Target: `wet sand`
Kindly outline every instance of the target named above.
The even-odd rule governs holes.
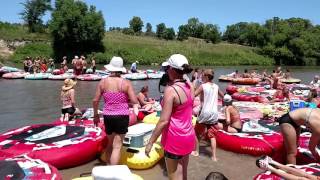
[[[233,153],[217,148],[217,154],[218,162],[213,162],[210,158],[210,149],[209,144],[205,142],[201,142],[200,151],[200,157],[195,157],[190,154],[190,159],[188,169],[188,179],[193,180],[204,180],[207,175],[211,172],[215,172],[215,171],[223,173],[229,180],[248,180],[253,179],[254,176],[263,171],[256,167],[255,162],[257,158],[252,156]],[[132,170],[132,172],[139,175],[144,179],[149,180],[163,180],[168,179],[165,168],[165,163],[163,158],[156,166],[150,169],[144,170]],[[63,178],[67,180],[78,177],[83,173],[90,173],[93,167],[98,165],[102,165],[98,160],[94,160],[84,165],[73,168],[62,170],[60,172]]]

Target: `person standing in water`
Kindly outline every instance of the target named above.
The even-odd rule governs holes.
[[[301,108],[290,112],[284,115],[278,119],[280,126],[281,132],[283,136],[287,157],[286,156],[287,164],[296,164],[296,160],[297,148],[299,140],[300,130],[300,126],[303,125],[310,128],[312,135],[310,139],[309,145],[309,149],[316,161],[320,162],[320,155],[317,153],[316,148],[320,143],[320,109],[305,108]]]
[[[103,97],[104,101],[103,115],[105,128],[108,138],[109,142],[106,149],[107,155],[107,163],[110,163],[111,165],[115,165],[119,164],[124,137],[128,130],[129,122],[129,100],[133,105],[134,111],[137,116],[138,110],[139,105],[131,82],[122,78],[121,74],[126,72],[126,70],[123,66],[123,59],[120,57],[113,57],[108,65],[104,67],[111,73],[108,77],[101,80],[97,87],[95,96],[93,100],[94,119],[94,123],[97,125],[100,120],[98,112],[99,102],[101,97]]]
[[[132,73],[137,73],[137,64],[140,62],[136,61],[132,63],[130,70]]]
[[[75,92],[74,87],[76,84],[76,82],[71,79],[67,79],[64,81],[64,85],[62,87],[60,95],[61,96],[62,106],[61,113],[62,111],[61,121],[63,122],[72,120],[72,116],[74,113],[76,109],[75,108]]]
[[[187,170],[189,159],[189,154],[193,151],[195,144],[195,133],[192,124],[192,105],[194,96],[192,84],[191,82],[187,82],[182,76],[191,72],[192,70],[189,65],[187,58],[180,54],[173,54],[168,60],[168,67],[167,71],[169,79],[169,82],[164,91],[164,96],[161,104],[163,106],[160,118],[145,149],[145,153],[148,157],[154,143],[155,143],[162,132],[161,143],[164,149],[165,159],[169,179],[187,179]]]
[[[197,137],[198,142],[197,144],[196,151],[192,153],[194,154],[192,155],[198,156],[199,148],[199,142],[202,136],[204,136],[205,132],[207,132],[207,136],[210,138],[211,146],[212,153],[211,158],[213,161],[217,161],[216,154],[216,141],[214,133],[215,129],[218,129],[218,115],[218,96],[223,97],[223,93],[220,91],[218,85],[217,86],[214,82],[213,84],[214,75],[214,71],[210,69],[206,69],[203,73],[202,80],[203,84],[195,91],[195,96],[201,95],[200,96],[200,98],[202,106],[200,113],[198,117],[196,127],[195,126]]]

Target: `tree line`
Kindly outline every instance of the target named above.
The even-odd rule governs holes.
[[[146,23],[146,29],[143,33],[144,22],[140,17],[134,16],[129,22],[129,27],[124,28],[116,27],[110,27],[108,31],[118,31],[125,34],[141,36],[150,36],[167,40],[177,40],[181,41],[186,40],[191,37],[202,39],[209,43],[217,43],[224,41],[257,48],[257,53],[274,58],[276,64],[295,65],[320,65],[320,25],[314,25],[307,19],[297,18],[281,19],[277,17],[266,20],[264,24],[255,23],[241,22],[227,26],[224,33],[220,32],[219,27],[213,24],[206,24],[199,21],[199,19],[194,17],[189,19],[186,24],[180,25],[177,32],[171,27],[166,27],[165,23],[157,24],[155,31],[150,23]],[[51,8],[51,0],[27,0],[24,4],[24,11],[20,14],[28,26],[30,32],[42,32],[48,27],[53,39],[53,48],[56,56],[60,57],[66,54],[84,54],[104,51],[103,41],[105,30],[105,22],[101,11],[97,11],[94,6],[88,7],[83,1],[67,0],[56,0],[54,8]],[[47,10],[52,10],[52,17],[47,25],[44,25],[41,19]]]

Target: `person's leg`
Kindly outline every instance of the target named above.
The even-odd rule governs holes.
[[[113,141],[112,149],[112,153],[110,159],[110,164],[113,165],[118,165],[120,161],[121,154],[121,150],[123,142],[123,140],[125,136],[125,134],[115,134]]]
[[[69,120],[69,113],[65,113],[64,118],[64,122],[70,121]]]
[[[271,160],[268,164],[275,165],[277,169],[279,169],[288,173],[296,176],[310,178],[310,179],[314,176],[312,175],[311,175],[299,169],[294,168],[286,165],[284,165],[276,161]]]
[[[165,159],[167,170],[168,176],[170,180],[177,180],[179,179],[178,172],[178,160],[176,160],[165,157]],[[182,179],[182,175],[181,174],[180,180]]]
[[[182,168],[182,174],[183,180],[187,180],[187,170],[189,159],[189,155],[184,156],[180,161],[179,159],[179,164],[181,164]],[[178,168],[179,170],[179,167]]]
[[[115,133],[111,133],[113,134],[108,135],[110,134],[107,135],[109,143],[107,144],[106,151],[106,163],[107,165],[110,164],[110,160],[112,152],[113,146],[113,144]]]
[[[294,127],[290,124],[288,123],[284,123],[280,125],[280,128],[283,136],[285,148],[286,148],[287,158],[287,164],[296,164],[297,143],[296,131]]]
[[[238,133],[238,130],[230,126],[227,126],[226,131],[230,133]]]
[[[313,175],[307,173],[291,167],[286,166],[286,168],[291,168],[291,170],[287,171],[285,171],[281,168],[279,169],[272,167],[274,166],[270,166],[269,165],[268,170],[277,175],[284,178],[284,179],[301,180],[317,180],[317,177]],[[299,171],[299,173],[292,173],[292,170],[293,168],[295,172]],[[283,166],[285,166],[284,164]],[[300,175],[297,175],[298,174]]]
[[[216,156],[216,145],[217,147],[216,143],[216,139],[217,138],[214,137],[210,138],[210,141],[212,153],[211,159],[214,161],[218,161],[217,157]]]

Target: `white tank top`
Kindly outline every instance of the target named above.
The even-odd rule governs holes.
[[[202,83],[203,91],[203,99],[202,108],[200,114],[198,118],[198,122],[200,123],[211,124],[215,124],[218,120],[218,91],[219,87],[215,84],[207,83],[203,84]]]

